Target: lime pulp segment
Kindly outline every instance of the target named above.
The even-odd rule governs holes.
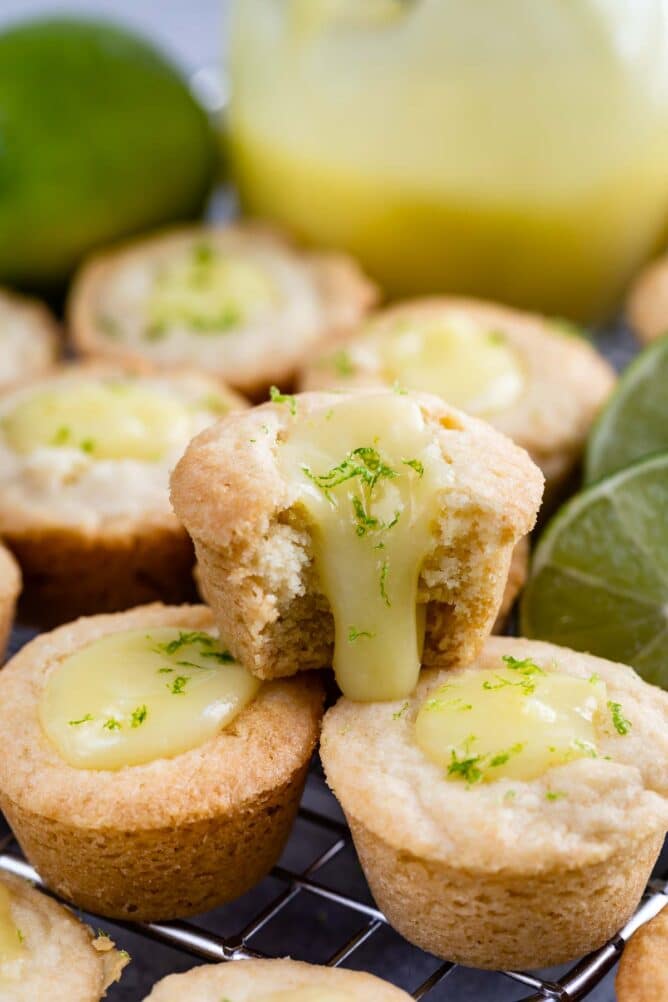
[[[531,576],[521,604],[522,634],[632,665],[648,681],[668,688],[668,478],[668,452],[638,462],[588,488],[568,502],[550,522],[535,551]]]

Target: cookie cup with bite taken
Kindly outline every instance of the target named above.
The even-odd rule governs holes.
[[[392,925],[411,942],[445,959],[482,968],[538,968],[563,963],[602,945],[624,925],[638,904],[668,828],[668,694],[643,682],[630,668],[544,643],[511,638],[491,638],[473,664],[461,670],[423,672],[416,693],[403,703],[362,705],[343,699],[326,716],[320,750],[328,781],[346,814],[363,867],[376,901]]]
[[[473,658],[495,622],[506,586],[513,547],[533,526],[542,491],[542,475],[526,453],[494,429],[451,408],[436,397],[375,390],[350,394],[274,395],[274,402],[241,415],[230,415],[192,441],[171,477],[174,509],[195,542],[201,584],[231,651],[251,671],[264,679],[333,664],[340,687],[351,699],[390,699],[411,693],[422,663],[456,666]]]
[[[111,939],[101,933],[95,935],[68,910],[17,877],[4,873],[0,878],[0,997],[7,1002],[34,1002],[45,999],[55,1002],[101,1002],[109,986],[118,980],[129,958],[125,952],[116,950]]]
[[[372,1002],[409,1002],[411,995],[374,976],[361,972],[308,964],[287,959],[277,960],[255,960],[199,967],[183,974],[171,975],[156,984],[144,1002],[181,1002],[185,997],[191,1002],[216,1002],[221,998],[229,1002]]]
[[[496,634],[503,633],[508,625],[514,605],[525,585],[529,574],[530,552],[529,537],[522,537],[513,550],[506,584],[498,614],[492,630]]]
[[[273,382],[285,388],[313,349],[355,326],[377,299],[377,290],[351,259],[339,254],[301,250],[279,231],[253,221],[214,227],[201,226],[158,233],[97,255],[85,263],[72,288],[68,311],[75,348],[86,356],[167,369],[192,367],[217,377],[255,399],[262,396]]]
[[[0,805],[26,855],[52,890],[87,911],[117,919],[162,920],[205,911],[239,896],[263,878],[280,855],[296,814],[310,757],[318,736],[322,705],[321,682],[316,676],[262,685],[236,664],[217,634],[207,608],[152,605],[120,614],[79,620],[31,642],[0,672],[0,700],[5,709],[0,726],[4,754],[0,763]]]
[[[0,398],[0,535],[15,555],[24,574],[23,617],[47,626],[85,614],[118,610],[157,599],[179,603],[193,597],[192,546],[171,510],[168,494],[169,472],[191,438],[231,408],[247,406],[240,397],[201,374],[187,372],[149,376],[114,367],[73,363],[55,369],[45,376],[7,391]]]

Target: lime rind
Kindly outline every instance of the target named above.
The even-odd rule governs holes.
[[[590,485],[643,458],[668,449],[668,334],[650,345],[628,366],[602,412],[597,419],[590,434],[584,462],[585,484]]]
[[[531,576],[520,605],[520,626],[523,634],[633,665],[648,681],[668,687],[668,537],[668,466],[668,451],[641,460],[585,489],[566,504],[548,525],[534,553]]]

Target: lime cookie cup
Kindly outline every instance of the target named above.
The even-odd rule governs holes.
[[[232,662],[215,636],[209,611],[202,607],[167,607],[155,605],[120,614],[83,619],[37,638],[20,652],[0,674],[5,755],[0,766],[0,805],[25,853],[52,890],[87,911],[118,919],[162,920],[203,912],[241,895],[266,875],[281,853],[296,814],[310,757],[318,736],[322,709],[321,685],[317,676],[257,686],[225,726],[217,721],[219,709],[231,705],[228,697],[200,688],[216,684]],[[83,669],[79,659],[92,651],[85,673],[99,678],[101,714],[83,676],[72,686],[63,672]],[[108,644],[146,643],[131,654],[108,649]],[[151,689],[149,697],[135,691],[138,678]],[[118,690],[109,695],[108,686],[117,680]],[[157,658],[147,669],[146,656]]]
[[[143,364],[159,368],[197,367],[256,399],[262,397],[272,382],[286,387],[313,348],[354,327],[378,298],[376,289],[352,260],[340,254],[301,251],[281,232],[260,223],[238,223],[225,226],[189,228],[163,232],[91,258],[83,267],[74,284],[67,310],[75,348],[86,356]]]
[[[122,609],[157,599],[178,602],[194,597],[192,545],[171,510],[168,494],[169,472],[192,436],[232,408],[246,406],[240,397],[199,373],[144,375],[111,366],[72,364],[54,369],[46,376],[6,391],[0,398],[0,534],[19,562],[24,575],[23,617],[47,626],[85,614]]]
[[[107,988],[119,979],[129,959],[127,953],[115,949],[113,941],[103,933],[94,934],[69,911],[19,878],[4,872],[0,878],[0,997],[7,1002],[34,1002],[39,999],[48,999],[52,1002],[98,1002],[105,997]]]
[[[314,390],[400,384],[410,390],[436,393],[449,403],[488,422],[526,449],[545,475],[548,495],[564,484],[580,458],[592,422],[615,384],[614,370],[587,341],[565,323],[482,301],[442,297],[407,301],[373,314],[343,343],[310,359],[300,378],[301,389]]]
[[[424,664],[457,665],[473,659],[493,625],[504,594],[513,547],[533,526],[542,491],[542,476],[524,451],[490,427],[449,407],[436,397],[373,390],[366,393],[275,395],[275,402],[241,415],[231,415],[192,441],[171,478],[174,509],[195,542],[201,583],[221,630],[238,660],[262,679],[333,665],[340,685],[352,699],[386,699],[408,694],[416,684],[421,646]]]
[[[60,334],[58,325],[46,306],[39,301],[22,296],[0,287],[0,391],[15,383],[37,376],[54,365],[60,353]]]
[[[627,921],[638,904],[668,828],[668,694],[644,683],[630,668],[543,643],[511,638],[491,638],[474,664],[460,671],[424,672],[414,696],[404,703],[361,705],[343,699],[326,716],[320,750],[328,781],[345,811],[363,867],[377,903],[393,926],[411,942],[448,960],[483,968],[540,968],[566,962],[602,945]],[[435,742],[443,761],[433,759],[433,709],[448,713],[448,729]],[[451,733],[463,737],[456,747],[448,747]],[[471,678],[477,678],[477,695],[471,698]],[[487,705],[487,723],[478,711]]]
[[[21,588],[21,575],[20,570],[13,556],[5,547],[0,544],[0,660],[4,655],[13,623],[17,601]]]
[[[232,964],[209,965],[195,968],[186,973],[168,976],[157,984],[143,1002],[181,1002],[186,997],[192,1002],[208,1002],[222,998],[230,1002],[320,1002],[320,991],[324,1002],[409,1002],[411,995],[370,974],[338,968],[325,967],[286,959],[276,960],[249,960]]]
[[[668,333],[668,255],[663,255],[642,270],[631,287],[626,306],[626,318],[633,331],[642,343],[648,343]]]

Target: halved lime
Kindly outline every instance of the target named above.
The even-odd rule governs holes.
[[[658,340],[640,354],[626,370],[592,430],[587,449],[585,464],[585,481],[591,483],[651,454],[668,449],[668,335]]]
[[[531,576],[521,604],[522,634],[632,665],[647,681],[668,687],[668,452],[641,461],[583,491],[568,502],[549,523],[535,551]]]

